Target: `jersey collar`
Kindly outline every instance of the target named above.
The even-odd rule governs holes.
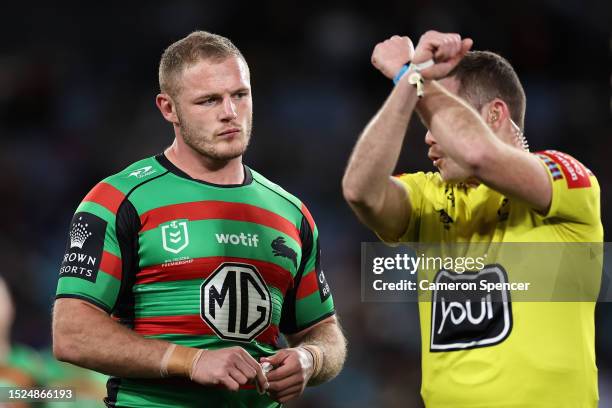
[[[206,185],[215,187],[224,188],[231,188],[240,187],[248,185],[252,183],[253,179],[251,171],[247,166],[243,164],[244,176],[243,182],[240,184],[216,184],[193,178],[174,165],[165,155],[164,153],[160,153],[154,157],[158,162],[161,165],[165,168],[170,172],[180,177]]]

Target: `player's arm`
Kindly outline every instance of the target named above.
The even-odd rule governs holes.
[[[322,321],[300,332],[285,336],[291,348],[283,349],[271,357],[262,359],[262,363],[266,361],[276,367],[267,376],[270,386],[269,390],[272,397],[280,402],[285,402],[298,396],[302,393],[306,385],[315,385],[323,383],[332,379],[341,371],[346,357],[346,340],[335,316],[330,316]]]
[[[260,359],[261,363],[268,362],[274,368],[268,375],[270,395],[279,402],[285,402],[301,395],[307,384],[318,384],[332,379],[341,370],[346,354],[346,341],[335,315],[335,310],[332,293],[326,277],[321,267],[318,229],[309,211],[302,205],[303,216],[300,229],[300,239],[302,243],[302,252],[300,262],[293,286],[285,294],[279,327],[290,347],[279,350],[272,356]]]
[[[160,365],[164,354],[170,343],[158,340],[147,340],[113,320],[108,314],[90,303],[77,299],[61,298],[56,300],[53,312],[53,353],[58,360],[67,362],[107,374],[122,377],[132,377],[149,378],[160,377]]]
[[[330,317],[303,331],[296,334],[287,336],[287,340],[291,347],[313,347],[316,355],[317,349],[320,354],[318,357],[320,365],[308,382],[309,385],[314,385],[326,382],[338,375],[342,368],[346,357],[346,349],[347,343],[337,319],[335,315]]]
[[[263,390],[268,388],[265,377],[258,362],[242,348],[235,347],[212,351],[179,346],[161,340],[147,339],[114,321],[106,312],[89,303],[79,299],[62,298],[56,300],[53,315],[53,353],[57,359],[110,375],[129,378],[185,377],[204,385],[221,385],[228,389],[236,391],[241,386],[256,378]]]
[[[499,139],[476,111],[458,97],[452,94],[437,82],[433,81],[426,84],[424,98],[419,102],[417,109],[425,124],[436,137],[436,141],[446,154],[471,173],[480,181],[504,195],[522,200],[541,212],[546,212],[551,202],[552,194],[552,185],[545,168],[536,156],[506,144]],[[497,101],[499,114],[491,119],[501,123],[509,118],[508,107],[501,101]]]
[[[407,192],[403,185],[391,177],[397,163],[407,128],[418,98],[415,87],[408,83],[406,74],[395,87],[381,108],[364,129],[350,157],[342,182],[343,194],[348,203],[362,223],[385,238],[393,239],[399,237],[405,230],[408,224],[411,209],[407,196]],[[395,36],[375,46],[372,56],[372,64],[391,80],[403,66],[410,61],[414,52],[412,43],[408,37]]]

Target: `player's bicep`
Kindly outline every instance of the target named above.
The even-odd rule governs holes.
[[[529,153],[501,144],[496,151],[491,153],[491,157],[487,158],[477,171],[477,176],[483,183],[506,196],[522,201],[541,213],[546,213],[550,206],[552,198],[552,181],[545,168],[537,157]]]
[[[116,217],[114,213],[94,202],[86,201],[80,205],[75,214],[70,225],[66,247],[60,267],[56,298],[70,298],[79,299],[88,302],[109,313],[114,309],[121,287],[122,267],[121,252],[117,238],[116,227]]]

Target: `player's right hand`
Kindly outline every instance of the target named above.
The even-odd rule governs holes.
[[[388,78],[393,79],[403,66],[412,60],[414,53],[414,47],[412,42],[408,36],[401,37],[396,35],[376,45],[373,51],[371,59],[372,64]]]
[[[205,350],[194,364],[191,375],[193,381],[203,385],[218,385],[232,391],[238,391],[239,387],[253,381],[257,382],[261,390],[267,390],[269,385],[265,375],[260,365],[250,354],[240,347],[230,347],[217,350]]]
[[[455,33],[442,33],[431,30],[421,36],[414,53],[413,63],[420,64],[433,59],[434,65],[421,71],[422,76],[426,79],[438,79],[447,76],[469,50],[474,42],[470,38],[462,39],[460,35]]]

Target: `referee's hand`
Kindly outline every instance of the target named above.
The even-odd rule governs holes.
[[[460,35],[455,33],[442,33],[431,30],[421,36],[414,53],[413,63],[420,64],[433,59],[434,65],[421,71],[423,78],[428,79],[439,79],[447,76],[469,50],[473,44],[472,40],[468,38],[462,39]]]
[[[269,386],[268,382],[260,364],[247,352],[242,347],[230,347],[217,350],[206,350],[195,363],[192,372],[192,380],[203,385],[217,385],[232,391],[238,391],[240,386],[252,382],[257,382],[260,390],[267,390]]]
[[[413,44],[409,37],[401,37],[396,35],[376,45],[373,51],[371,59],[372,64],[388,78],[393,79],[398,73],[403,66],[412,60],[414,53],[414,49]]]

